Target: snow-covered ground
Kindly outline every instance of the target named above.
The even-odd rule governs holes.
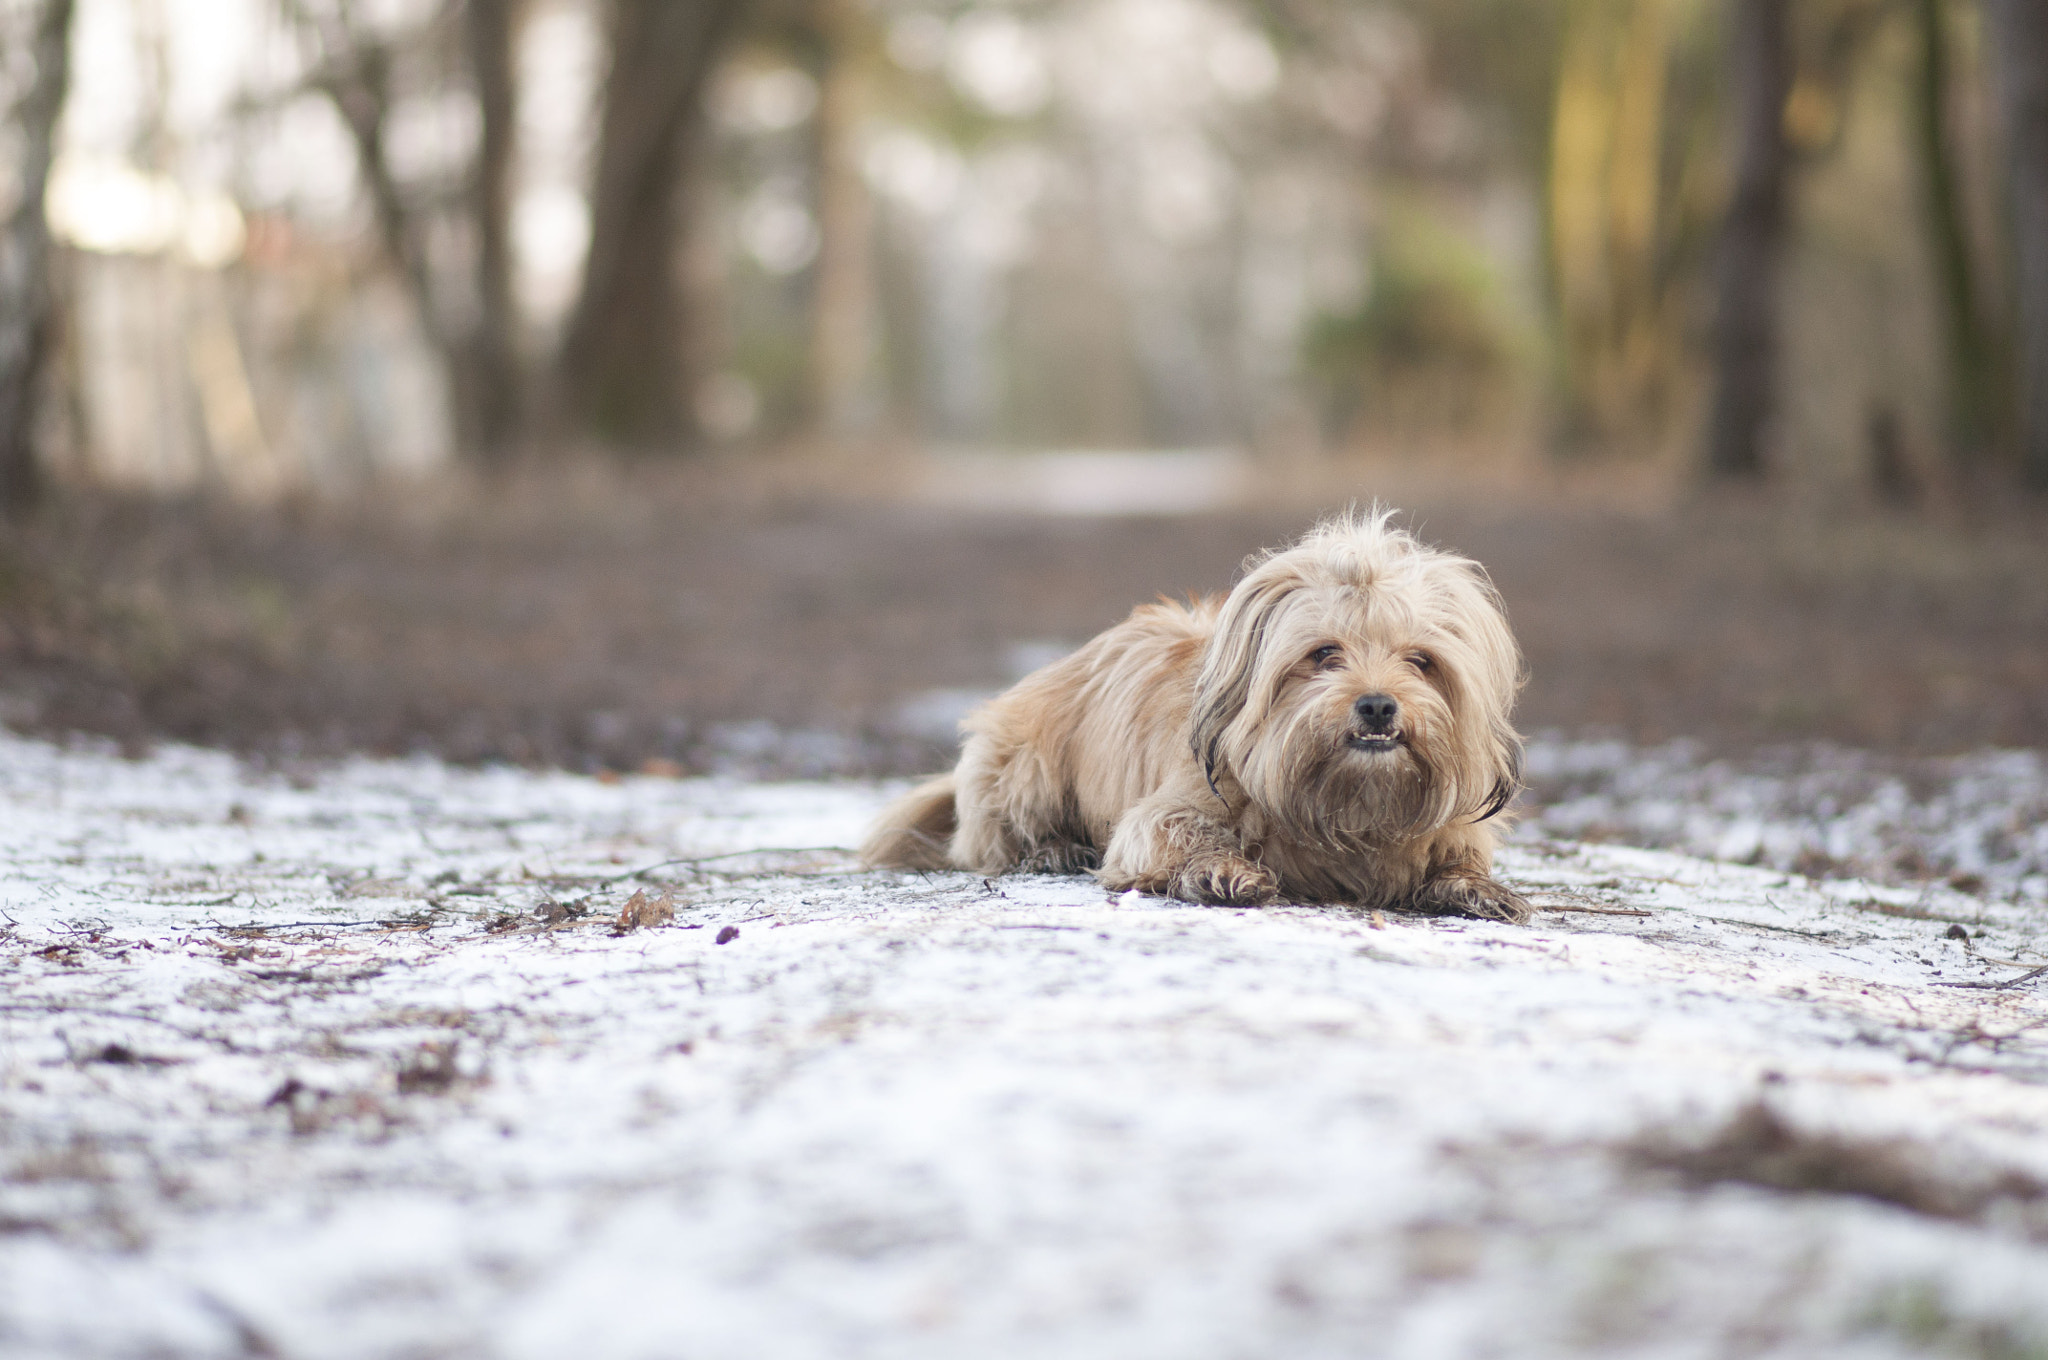
[[[1758,773],[1630,791],[1631,758],[1537,749],[1538,776],[1579,781],[1524,830],[1500,868],[1547,908],[1529,928],[1291,907],[1232,911],[1105,894],[1084,878],[860,874],[842,852],[886,792],[871,785],[593,779],[364,760],[289,780],[175,747],[140,761],[0,736],[0,1355],[29,1356],[1070,1357],[2048,1356],[2048,974],[2048,884],[2034,855],[2046,778],[2036,757],[1987,757],[1938,790],[1866,780],[1829,812]],[[1816,844],[1835,866],[1886,862],[1873,797],[1930,846],[1952,845],[1956,886],[1807,877],[1774,866]],[[1591,830],[1760,860],[1750,865],[1546,837]]]
[[[1680,849],[1719,859],[1764,864],[1821,876],[1847,871],[1894,881],[1946,877],[1958,886],[2003,897],[2048,900],[2048,752],[1993,751],[1948,758],[1889,757],[1831,746],[1790,746],[1737,761],[1709,758],[1691,741],[1644,748],[1617,741],[1574,741],[1543,735],[1529,745],[1527,767],[1534,803],[1523,830],[1564,838],[1590,838]]]

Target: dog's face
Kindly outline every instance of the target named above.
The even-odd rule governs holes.
[[[1196,754],[1212,777],[1226,769],[1256,802],[1302,837],[1332,846],[1399,841],[1437,829],[1456,818],[1491,816],[1511,798],[1519,783],[1520,743],[1507,718],[1519,677],[1519,657],[1496,596],[1475,563],[1422,545],[1377,514],[1326,524],[1297,546],[1254,565],[1226,602],[1198,684],[1193,733]]]

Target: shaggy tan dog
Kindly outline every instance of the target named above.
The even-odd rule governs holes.
[[[1426,546],[1389,523],[1393,512],[1380,508],[1324,522],[1291,548],[1253,558],[1227,599],[1145,605],[1072,655],[1032,674],[964,720],[964,751],[954,772],[925,783],[886,811],[860,852],[869,865],[998,873],[1007,870],[1094,871],[1106,886],[1211,903],[1343,902],[1522,922],[1529,912],[1521,897],[1489,876],[1499,814],[1518,790],[1522,745],[1508,718],[1521,677],[1520,657],[1495,590],[1474,561]]]

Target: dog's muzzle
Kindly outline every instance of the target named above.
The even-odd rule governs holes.
[[[1371,751],[1390,750],[1399,744],[1400,734],[1398,727],[1399,705],[1392,696],[1384,693],[1373,693],[1360,696],[1353,705],[1355,727],[1347,741],[1355,749]]]

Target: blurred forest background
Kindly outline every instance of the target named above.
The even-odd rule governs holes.
[[[940,759],[958,703],[1102,627],[1146,594],[1226,587],[1239,556],[1356,497],[1388,496],[1494,568],[1532,658],[1529,722],[1640,738],[1819,739],[1923,750],[2048,738],[2048,0],[0,0],[0,720],[25,729],[187,737],[274,752],[407,749],[605,768],[905,769]]]

